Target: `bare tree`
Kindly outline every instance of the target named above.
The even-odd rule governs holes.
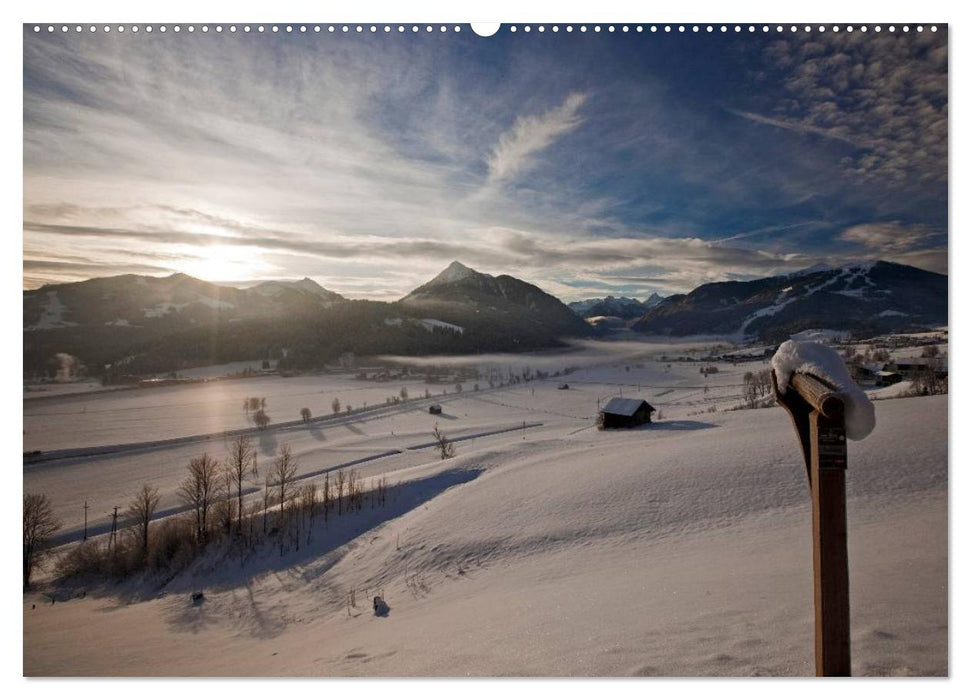
[[[243,511],[243,488],[246,481],[250,463],[255,458],[255,453],[248,438],[244,436],[240,436],[230,444],[226,467],[230,477],[231,487],[236,492],[237,502],[236,512],[237,516],[237,532],[240,533]]]
[[[770,394],[772,390],[771,377],[771,373],[768,369],[756,373],[750,372],[746,372],[743,377],[744,384],[743,395],[747,406],[751,407],[755,407],[760,399]]]
[[[322,494],[322,502],[324,519],[325,523],[327,522],[329,510],[331,506],[331,490],[329,477],[329,473],[325,473],[325,476]]]
[[[890,360],[890,354],[888,350],[884,348],[877,348],[872,351],[871,357],[872,361],[880,363],[888,363]]]
[[[251,397],[248,399],[249,405],[249,410],[253,412],[257,411],[261,407],[260,404],[261,403],[259,397]]]
[[[454,443],[445,436],[440,430],[436,422],[433,432],[434,437],[442,460],[449,459],[455,455]]]
[[[311,409],[305,407],[300,410],[301,420],[306,423],[310,421],[311,417]]]
[[[338,511],[338,515],[342,515],[343,499],[344,495],[345,475],[344,470],[337,471],[337,481],[335,487]]]
[[[157,507],[160,499],[157,488],[145,484],[127,507],[126,515],[137,529],[137,537],[142,560],[147,563],[148,559],[149,525]]]
[[[318,500],[318,487],[316,483],[312,482],[303,487],[300,491],[301,509],[306,515],[308,521],[307,532],[307,543],[309,544],[312,538],[313,527],[317,509]]]
[[[224,464],[220,474],[221,484],[219,492],[220,496],[215,505],[215,511],[220,525],[227,536],[232,534],[233,525],[237,518],[235,503],[233,499],[233,485],[234,481],[232,473],[228,465]]]
[[[341,403],[338,397],[333,399],[331,406],[334,414],[339,414],[341,407]]]
[[[756,379],[757,389],[760,397],[764,397],[770,395],[772,391],[772,387],[771,370],[762,370],[756,374]]]
[[[273,471],[271,475],[275,482],[278,490],[281,518],[281,531],[287,504],[292,495],[293,482],[297,471],[297,465],[288,445],[281,445],[279,454],[275,461]]]
[[[179,487],[177,492],[181,501],[193,511],[195,517],[196,537],[198,543],[204,543],[208,537],[209,527],[209,515],[212,505],[218,497],[219,484],[218,462],[205,453],[200,457],[192,459],[188,466],[189,475]]]
[[[409,393],[406,387],[402,387],[399,393],[401,400],[406,401],[407,401],[409,397]]]
[[[270,418],[263,408],[259,408],[255,413],[253,419],[257,427],[261,430],[265,429],[270,422]]]
[[[270,486],[268,481],[264,482],[263,495],[263,515],[262,519],[263,533],[265,536],[267,532],[267,520],[270,497]]]
[[[946,379],[940,377],[934,369],[927,367],[915,373],[912,378],[912,383],[911,392],[916,395],[931,395],[947,393],[947,384]]]
[[[50,502],[46,495],[25,493],[23,497],[23,588],[28,589],[34,565],[39,562],[46,544],[50,538],[60,527],[60,523],[54,515]]]

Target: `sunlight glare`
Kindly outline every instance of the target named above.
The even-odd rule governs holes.
[[[233,246],[215,244],[206,246],[193,247],[191,251],[187,251],[187,260],[178,266],[182,271],[191,276],[210,281],[224,281],[247,280],[252,279],[259,268],[263,267],[251,251]]]

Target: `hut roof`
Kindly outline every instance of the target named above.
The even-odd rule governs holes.
[[[608,413],[616,415],[632,416],[640,409],[642,405],[646,405],[648,411],[654,411],[655,409],[645,401],[641,399],[614,397],[609,400],[602,410],[604,413]]]

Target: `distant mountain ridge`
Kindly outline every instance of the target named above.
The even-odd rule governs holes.
[[[196,366],[262,358],[279,359],[280,368],[318,368],[346,353],[423,355],[534,350],[562,345],[562,338],[589,336],[593,330],[557,299],[536,286],[507,275],[491,276],[454,262],[429,282],[394,303],[346,299],[309,279],[264,281],[244,288],[213,284],[180,273],[162,278],[128,275],[46,286],[24,292],[24,375],[51,374],[58,353],[74,355],[87,367],[126,376],[171,372]]]
[[[640,317],[663,300],[659,294],[655,293],[642,302],[634,298],[607,296],[603,298],[594,298],[568,303],[569,308],[582,318],[599,317],[614,317],[624,319],[635,319]]]
[[[704,284],[689,293],[669,297],[646,313],[631,326],[634,330],[650,335],[673,336],[713,335],[743,340],[778,341],[807,328],[827,328],[866,333],[896,332],[948,324],[948,293],[947,276],[896,263],[874,261],[848,263],[841,266],[819,265],[791,274],[742,282],[735,281]]]
[[[347,301],[345,297],[335,292],[326,289],[310,278],[304,277],[303,279],[294,281],[286,280],[278,280],[264,281],[252,286],[251,289],[265,296],[279,297],[292,291],[318,298],[325,303],[333,303]]]
[[[466,354],[529,351],[563,346],[565,339],[595,336],[607,337],[619,331],[666,337],[715,336],[737,340],[778,341],[811,327],[873,334],[923,329],[948,323],[947,276],[888,262],[853,263],[842,266],[816,266],[796,273],[754,280],[711,283],[659,301],[633,321],[622,319],[636,300],[605,298],[581,311],[591,322],[535,285],[507,275],[489,275],[455,262],[395,303],[347,299],[310,280],[261,282],[243,289],[210,283],[181,274],[160,278],[129,275],[47,286],[23,293],[24,376],[52,374],[59,353],[71,354],[93,370],[135,376],[257,358],[278,359],[280,368],[317,369],[345,354],[368,355]]]
[[[222,320],[265,317],[320,307],[346,300],[339,294],[329,291],[307,278],[298,282],[266,282],[244,289],[203,281],[180,273],[164,277],[126,275],[44,286],[39,289],[24,292],[24,330],[37,330],[80,325],[154,325],[178,318],[179,322],[204,323]]]

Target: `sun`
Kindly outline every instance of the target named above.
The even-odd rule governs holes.
[[[246,249],[234,246],[215,244],[211,245],[194,247],[191,252],[187,251],[187,260],[180,266],[187,275],[210,281],[234,281],[251,279],[260,265],[256,256]]]

